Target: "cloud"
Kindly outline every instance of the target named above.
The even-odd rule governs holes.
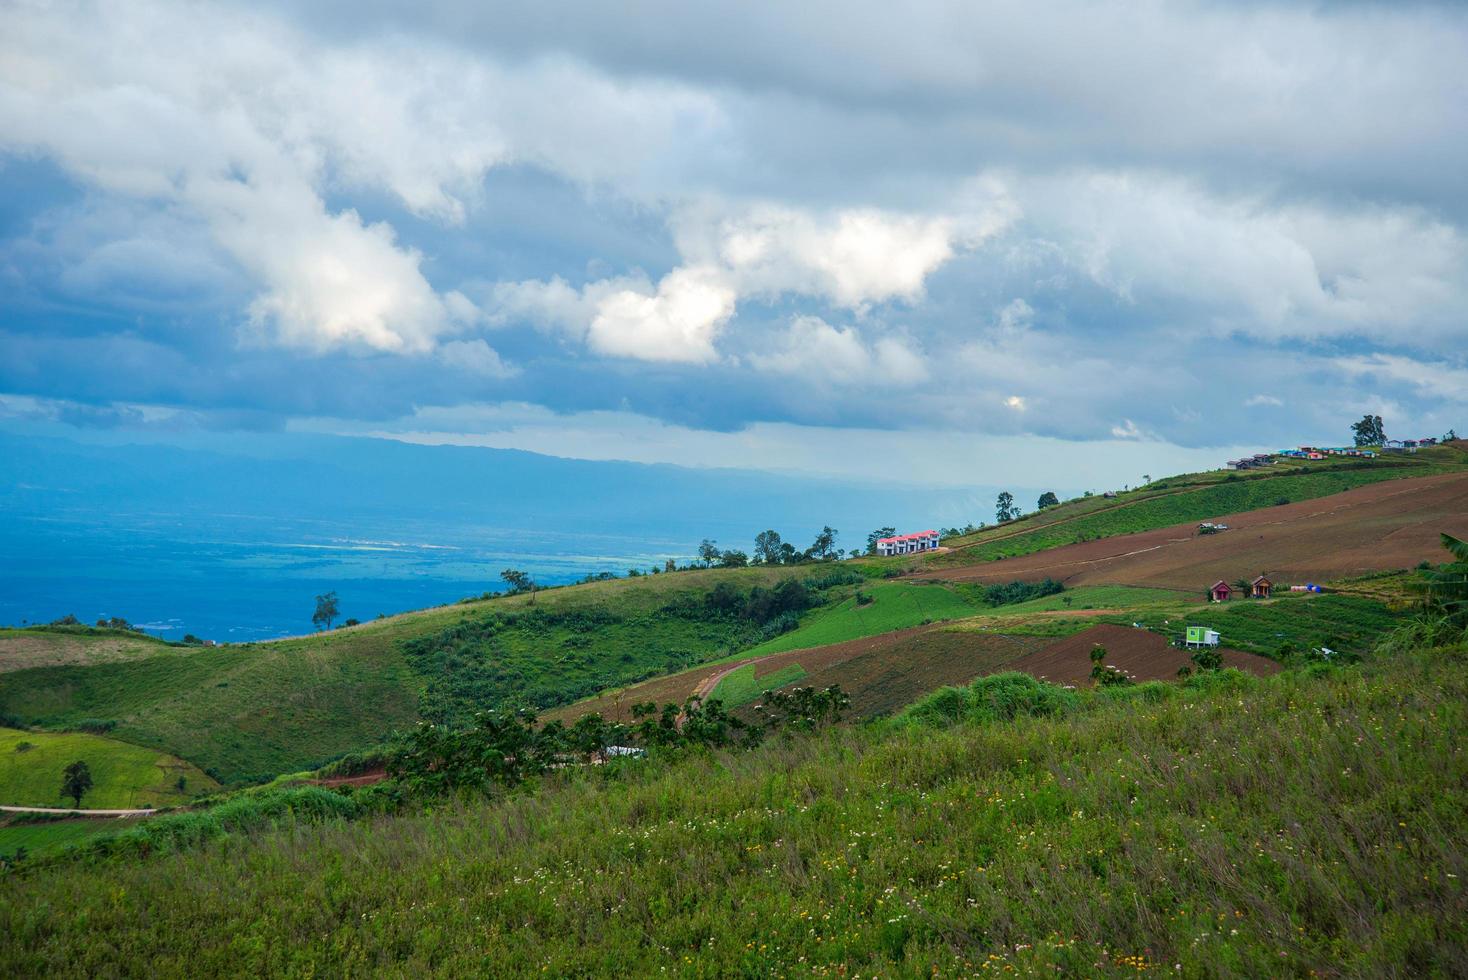
[[[652,361],[706,363],[717,356],[713,341],[734,312],[736,296],[717,270],[695,267],[677,269],[662,279],[654,293],[627,288],[608,293],[599,301],[586,333],[589,346],[603,354]]]
[[[1374,377],[1418,390],[1435,398],[1460,403],[1468,402],[1468,369],[1441,361],[1423,361],[1399,355],[1379,353],[1375,354],[1336,358],[1331,362],[1334,367],[1356,379]]]
[[[751,354],[749,360],[758,369],[799,377],[807,380],[839,384],[863,384],[880,388],[906,386],[928,378],[928,370],[922,354],[897,337],[883,337],[869,347],[853,327],[837,328],[814,316],[802,316],[793,320],[776,350],[768,354]]]
[[[1113,426],[1110,431],[1112,437],[1119,439],[1138,440],[1145,437],[1133,420],[1128,418],[1124,420],[1122,424],[1117,426]]]
[[[448,366],[485,378],[501,379],[511,377],[518,373],[517,369],[505,363],[494,349],[481,339],[451,341],[440,345],[436,352],[439,360]]]
[[[1284,403],[1282,400],[1274,396],[1265,394],[1257,394],[1247,399],[1243,403],[1245,407],[1259,407],[1263,406],[1278,407],[1282,407]]]
[[[644,360],[707,363],[718,358],[715,341],[734,315],[741,299],[775,301],[788,294],[818,298],[860,314],[879,301],[919,301],[926,278],[953,256],[957,247],[973,248],[1002,229],[1011,217],[1007,205],[999,203],[951,216],[932,217],[864,209],[818,214],[764,204],[742,207],[706,201],[682,211],[674,220],[681,263],[654,286],[642,276],[625,276],[593,281],[577,290],[562,279],[501,283],[494,288],[491,316],[499,321],[517,317],[583,339],[598,353]],[[919,361],[904,345],[890,339],[879,342],[877,350],[890,370],[912,378]],[[791,342],[809,348],[813,338],[800,335]],[[785,360],[798,356],[787,350]]]

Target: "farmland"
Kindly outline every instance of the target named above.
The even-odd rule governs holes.
[[[1207,518],[1226,522],[1231,530],[1201,537],[1190,523],[1055,548],[1020,557],[921,571],[919,577],[991,583],[1019,579],[1057,578],[1069,585],[1114,584],[1202,591],[1213,582],[1266,572],[1280,583],[1346,577],[1379,570],[1408,568],[1424,560],[1439,560],[1438,532],[1468,536],[1468,473],[1451,474],[1375,484],[1331,497],[1230,514],[1212,512]],[[958,554],[974,557],[973,549]]]
[[[121,957],[163,973],[387,972],[582,975],[915,975],[1003,972],[1229,974],[1456,975],[1468,970],[1468,843],[1461,818],[1468,771],[1455,743],[1468,717],[1468,649],[1419,651],[1354,667],[1287,671],[1268,679],[1228,674],[1116,693],[1077,691],[1068,699],[1010,700],[1007,714],[951,723],[935,710],[917,724],[846,727],[741,753],[698,753],[548,776],[534,792],[444,801],[432,808],[350,822],[331,818],[226,838],[146,859],[62,863],[13,878],[0,895],[0,972],[10,975],[105,972]]]
[[[938,567],[1022,556],[1050,548],[1149,530],[1175,524],[1215,519],[1220,515],[1272,507],[1285,503],[1310,500],[1382,482],[1461,471],[1468,463],[1468,450],[1462,443],[1435,447],[1413,457],[1363,461],[1342,459],[1293,464],[1251,473],[1210,472],[1169,478],[1114,498],[1083,497],[971,535],[944,540],[951,552],[924,557],[924,566]]]
[[[1104,624],[1091,627],[1070,637],[1056,641],[1037,651],[1007,665],[1007,669],[1028,674],[1040,680],[1071,687],[1089,684],[1093,665],[1089,656],[1095,646],[1103,646],[1107,652],[1105,663],[1136,681],[1175,680],[1181,668],[1191,667],[1188,653],[1170,645],[1163,635],[1143,629]],[[1225,666],[1255,674],[1268,675],[1280,672],[1279,662],[1224,647],[1219,650]]]

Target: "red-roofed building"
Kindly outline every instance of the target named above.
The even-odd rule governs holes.
[[[878,539],[876,543],[877,554],[884,556],[907,554],[937,549],[939,542],[939,533],[934,529],[920,532]]]

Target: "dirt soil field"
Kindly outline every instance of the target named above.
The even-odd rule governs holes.
[[[630,722],[632,705],[646,701],[681,703],[696,692],[709,692],[720,678],[732,670],[756,662],[755,677],[762,677],[796,663],[807,671],[800,685],[823,687],[838,683],[852,698],[852,717],[865,717],[900,706],[941,685],[966,682],[1039,648],[1045,639],[964,632],[948,632],[937,626],[921,626],[830,645],[782,652],[752,659],[715,664],[652,680],[545,713],[545,720],[561,719],[568,724],[585,714],[598,712],[610,720]]]
[[[1020,671],[1053,683],[1071,686],[1089,685],[1092,666],[1090,655],[1096,644],[1105,647],[1108,654],[1105,662],[1138,681],[1159,680],[1175,680],[1181,667],[1191,664],[1186,651],[1170,646],[1165,637],[1147,630],[1115,625],[1103,624],[1053,643],[1036,652],[1008,664],[1004,669]],[[1277,662],[1245,652],[1220,648],[1225,665],[1259,675],[1271,675],[1283,669]]]
[[[1182,589],[1200,592],[1216,581],[1267,574],[1279,586],[1358,575],[1373,571],[1408,568],[1423,560],[1442,561],[1439,531],[1468,538],[1468,474],[1457,474],[1384,482],[1319,499],[1212,518],[1231,527],[1229,531],[1207,536],[1198,535],[1194,524],[1181,524],[1162,529],[1065,546],[1025,556],[922,573],[913,577],[988,583],[1056,578],[1068,586],[1114,584]]]

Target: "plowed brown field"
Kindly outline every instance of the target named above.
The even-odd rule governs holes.
[[[1187,651],[1171,647],[1163,636],[1146,630],[1114,625],[1098,625],[1080,633],[1055,642],[1038,651],[1008,664],[1004,669],[1023,672],[1052,683],[1075,686],[1090,684],[1091,663],[1090,654],[1098,643],[1107,650],[1106,663],[1122,671],[1137,681],[1176,679],[1180,668],[1191,663]],[[1224,665],[1260,675],[1275,674],[1282,669],[1279,663],[1253,654],[1221,648]]]
[[[567,722],[596,711],[611,720],[630,721],[631,706],[645,701],[680,703],[730,670],[754,663],[757,678],[798,663],[807,673],[798,684],[822,687],[838,684],[853,698],[850,717],[863,718],[902,706],[939,686],[966,682],[997,669],[1041,647],[1046,641],[1042,638],[946,631],[934,626],[922,626],[825,646],[787,651],[751,660],[710,665],[652,680],[546,713],[546,720],[560,719]]]
[[[1442,561],[1439,531],[1468,538],[1468,474],[1455,474],[1384,482],[1309,501],[1211,518],[1231,526],[1229,531],[1201,537],[1192,523],[1056,548],[1026,556],[938,570],[916,576],[954,581],[998,582],[1055,578],[1069,585],[1118,584],[1202,591],[1214,582],[1266,574],[1279,586],[1410,567],[1423,560]]]

